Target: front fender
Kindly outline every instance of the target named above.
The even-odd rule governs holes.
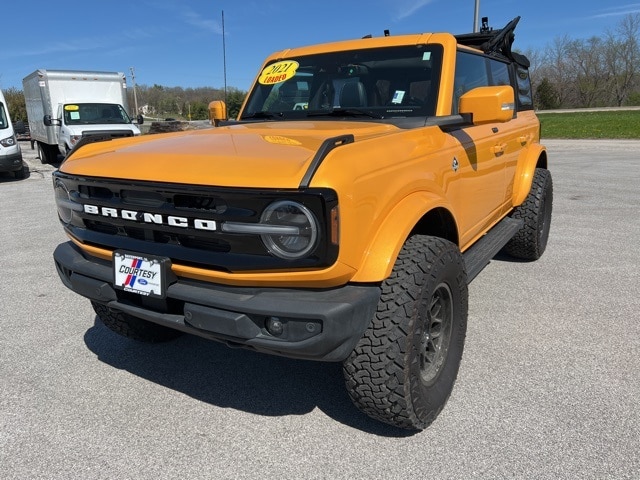
[[[350,281],[355,282],[380,282],[390,275],[396,259],[408,236],[424,215],[433,209],[441,207],[451,211],[450,205],[443,201],[443,198],[428,192],[416,192],[406,197],[394,207],[384,220],[377,232],[368,245],[361,265],[357,273]]]

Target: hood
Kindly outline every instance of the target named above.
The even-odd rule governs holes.
[[[64,173],[86,176],[174,183],[255,188],[297,188],[322,142],[328,138],[346,134],[353,134],[356,142],[369,138],[397,132],[398,128],[387,124],[364,122],[305,122],[273,122],[240,124],[208,129],[166,134],[148,135],[85,145],[68,157],[59,168]]]

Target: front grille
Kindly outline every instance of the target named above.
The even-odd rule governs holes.
[[[71,222],[65,226],[71,235],[85,243],[112,250],[119,249],[135,252],[168,257],[174,262],[224,271],[240,271],[285,268],[306,268],[330,265],[337,257],[337,246],[331,245],[326,237],[328,212],[338,202],[334,191],[328,189],[290,190],[262,190],[201,187],[188,185],[164,184],[141,182],[134,185],[130,182],[105,179],[76,178],[55,171],[54,176],[65,183],[74,201],[82,205],[82,211],[75,211]],[[269,254],[258,235],[224,233],[220,228],[225,222],[258,223],[263,210],[275,200],[290,199],[302,203],[314,213],[323,226],[319,245],[309,258],[291,261],[276,258]]]

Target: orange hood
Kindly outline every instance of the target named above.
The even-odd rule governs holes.
[[[96,143],[84,146],[64,161],[60,168],[60,172],[85,176],[200,185],[266,188],[297,188],[323,140],[339,135],[354,134],[355,142],[399,131],[396,127],[386,124],[363,122],[304,121],[300,122],[273,122],[240,124],[203,130],[144,136]]]

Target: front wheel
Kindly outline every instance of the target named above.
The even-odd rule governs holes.
[[[343,366],[347,390],[354,404],[363,412],[373,418],[400,428],[419,430],[426,428],[437,416],[448,400],[456,379],[462,356],[466,331],[468,307],[467,279],[462,257],[457,246],[443,239],[415,234],[406,242],[397,259],[390,277],[383,282],[377,311],[369,327]]]
[[[27,177],[29,170],[28,166],[24,165],[18,170],[14,171],[14,175],[15,179],[24,179]]]

